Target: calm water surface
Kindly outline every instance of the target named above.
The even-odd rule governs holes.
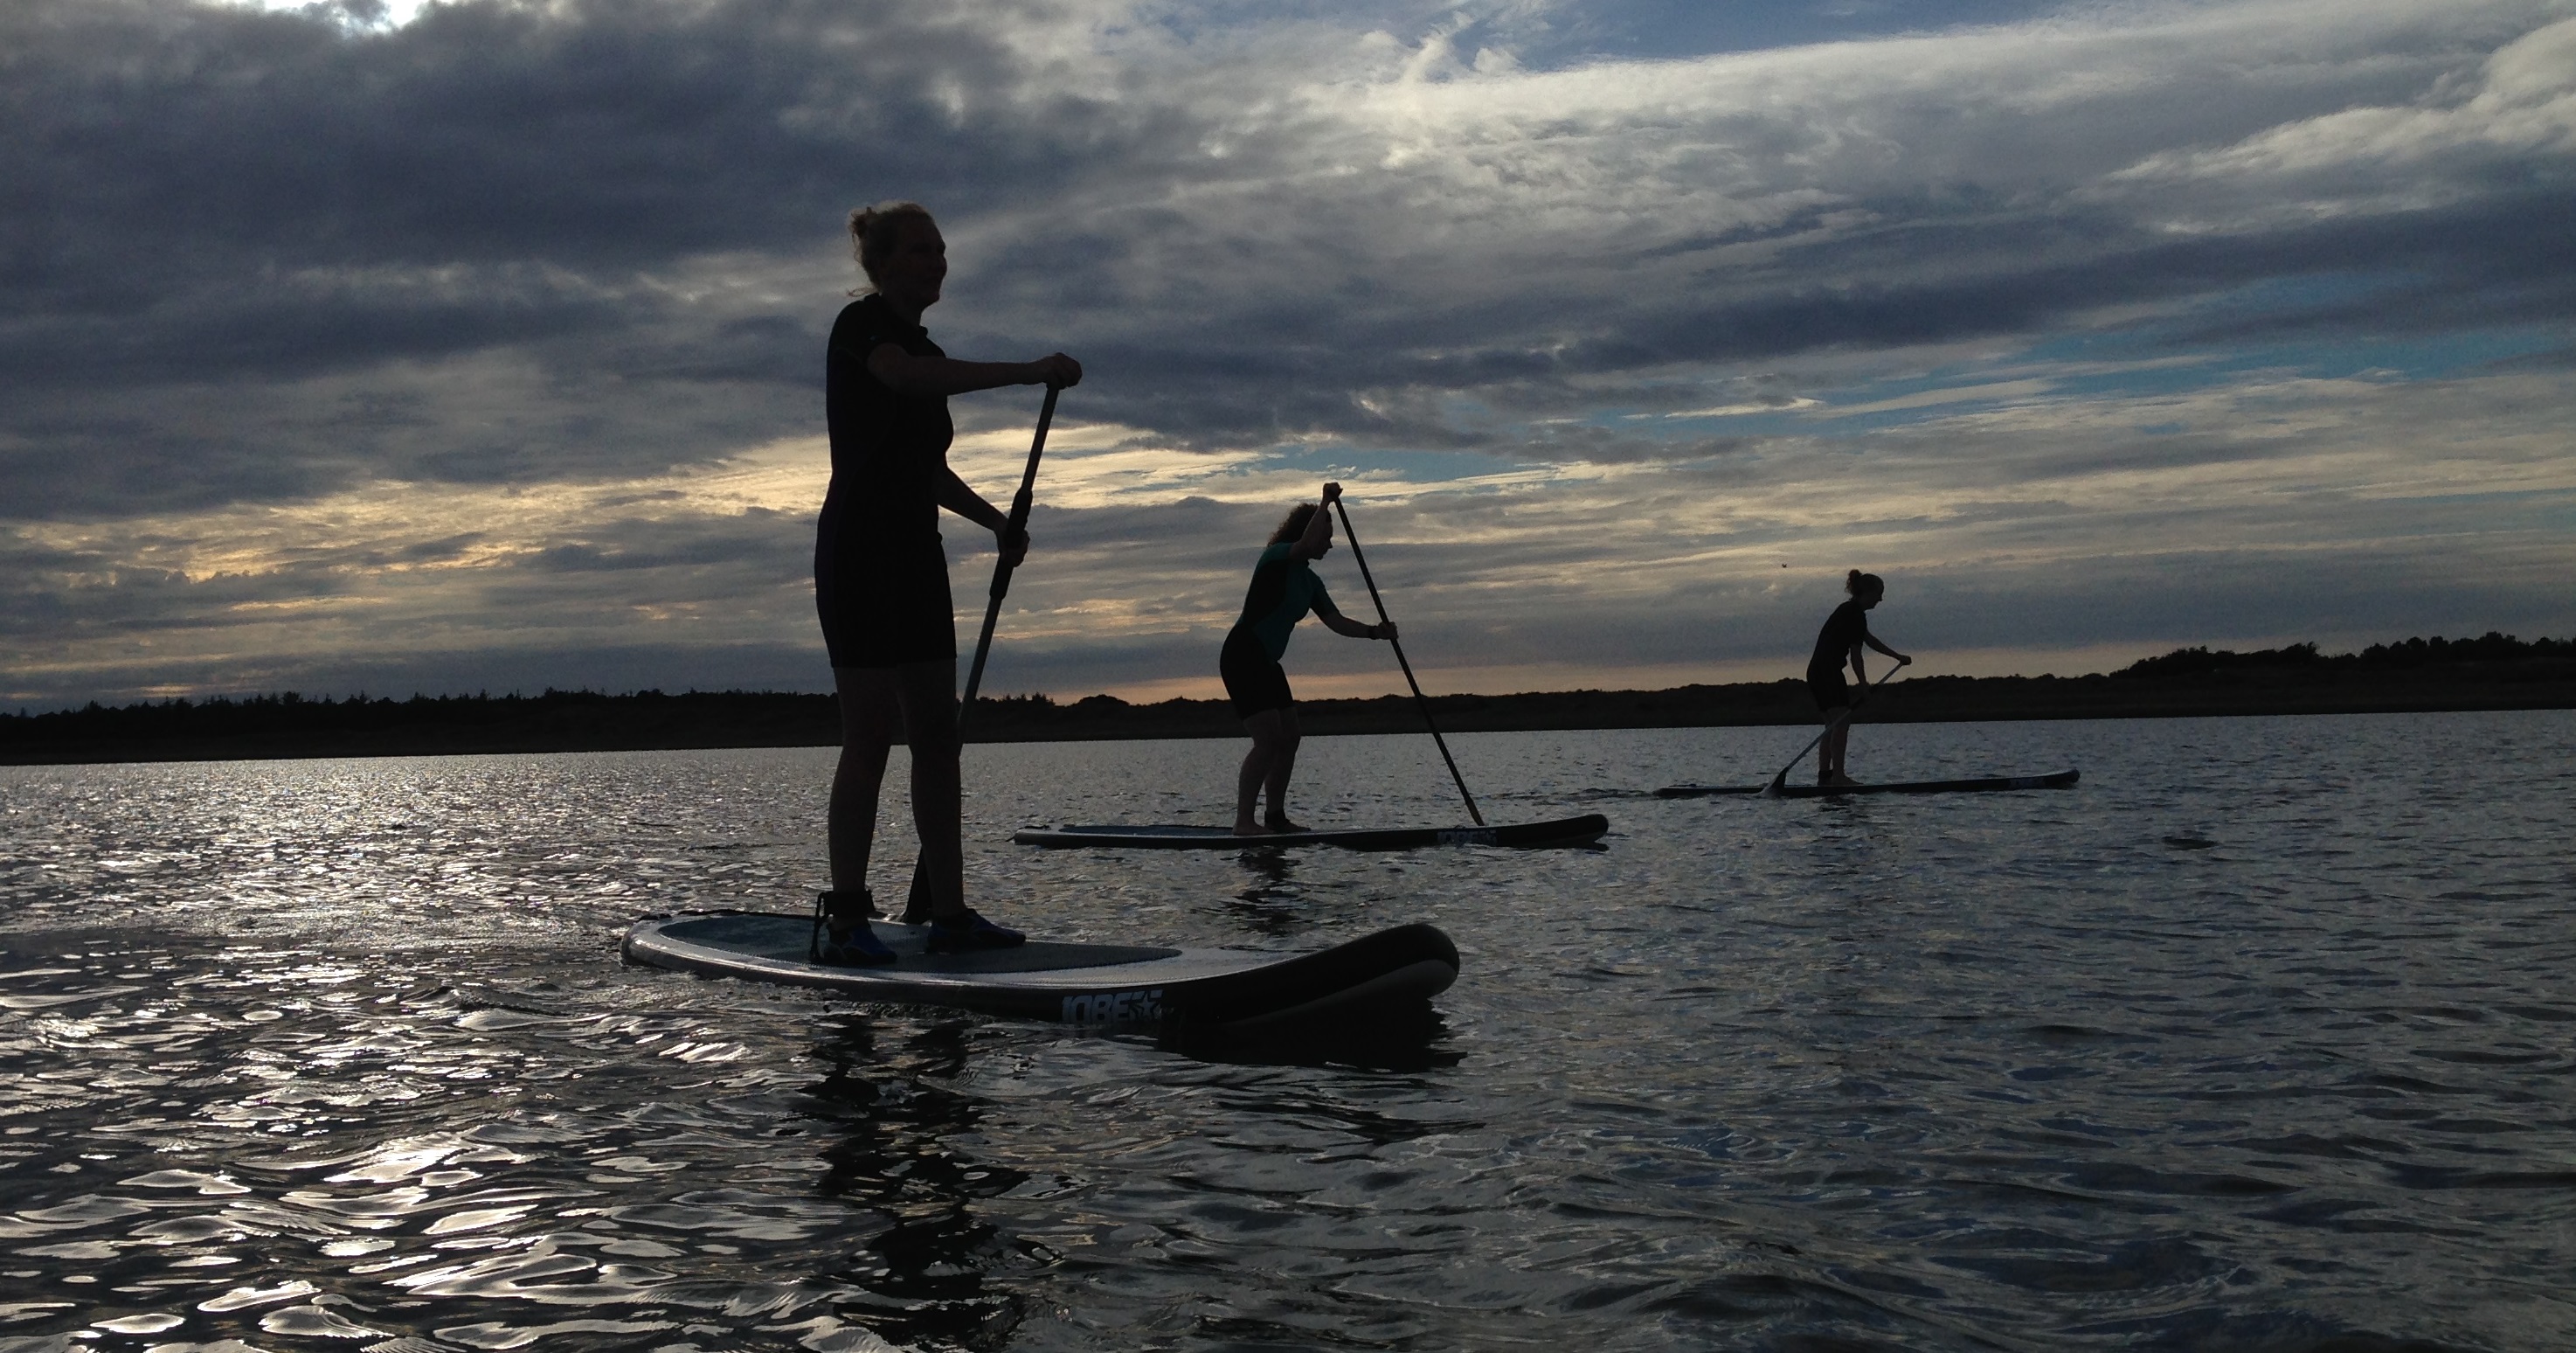
[[[1228,742],[970,748],[970,885],[990,912],[1065,937],[1304,949],[1423,919],[1456,937],[1467,968],[1431,1026],[1372,1045],[1201,1055],[1142,1039],[889,1008],[620,966],[614,944],[637,915],[693,907],[801,908],[820,871],[824,750],[0,769],[0,1349],[582,1349],[2570,1349],[2576,1335],[2576,713],[1903,726],[1856,733],[1855,771],[1886,779],[2083,766],[2076,790],[1895,801],[1657,801],[1639,791],[1682,779],[1761,780],[1805,733],[1767,729],[1466,736],[1453,746],[1496,821],[1602,810],[1615,823],[1605,851],[1041,855],[1006,844],[1022,821],[1218,820],[1239,749]],[[1457,821],[1425,739],[1310,740],[1300,764],[1310,822]],[[880,890],[909,867],[908,830],[895,831]]]

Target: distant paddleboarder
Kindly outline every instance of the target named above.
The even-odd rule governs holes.
[[[1887,646],[1869,632],[1866,613],[1884,599],[1884,581],[1874,574],[1851,570],[1845,583],[1849,599],[1836,608],[1821,630],[1807,672],[1807,683],[1829,728],[1819,743],[1819,786],[1850,786],[1856,784],[1845,772],[1845,748],[1849,732],[1849,715],[1855,703],[1852,690],[1841,674],[1846,663],[1865,688],[1867,681],[1863,660],[1864,645],[1894,659],[1899,667],[1910,664],[1911,658]]]
[[[965,902],[962,871],[960,763],[955,698],[957,649],[946,561],[936,521],[943,507],[996,534],[998,548],[1015,563],[1029,547],[1025,533],[1011,531],[1007,516],[964,483],[945,463],[953,435],[947,396],[1014,385],[1073,386],[1082,378],[1081,365],[1060,352],[1031,362],[968,362],[947,357],[919,321],[939,298],[947,269],[944,241],[930,214],[916,203],[894,202],[850,213],[851,246],[872,290],[839,313],[827,352],[827,407],[832,473],[819,521],[815,559],[816,601],[835,679],[845,738],[827,809],[832,890],[820,897],[815,958],[837,964],[887,964],[896,958],[866,923],[876,911],[866,883],[880,785],[899,719],[910,746],[913,810],[921,842],[923,895],[928,903],[928,947],[934,952],[1011,947],[1025,937],[979,916]]]
[[[1309,564],[1332,549],[1333,521],[1325,509],[1340,497],[1339,483],[1325,483],[1321,502],[1296,505],[1272,534],[1255,567],[1242,612],[1221,649],[1219,669],[1232,706],[1254,742],[1239,771],[1236,836],[1254,836],[1305,830],[1287,816],[1287,792],[1300,740],[1293,699],[1281,662],[1292,632],[1310,610],[1332,630],[1347,637],[1392,640],[1398,636],[1395,624],[1369,625],[1340,615]],[[1256,821],[1256,800],[1267,787],[1268,816]]]

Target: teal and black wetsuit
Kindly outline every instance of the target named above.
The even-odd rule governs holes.
[[[816,530],[815,598],[833,667],[869,668],[956,657],[953,608],[934,492],[954,433],[945,397],[898,394],[867,370],[867,356],[888,341],[914,356],[945,356],[922,326],[904,321],[879,294],[846,305],[834,325],[827,350],[826,395],[832,475]]]
[[[1220,672],[1236,714],[1247,718],[1264,710],[1289,708],[1294,701],[1280,662],[1294,629],[1310,611],[1321,616],[1339,615],[1320,579],[1312,571],[1309,561],[1292,558],[1294,541],[1269,544],[1257,561],[1242,613],[1221,648]]]

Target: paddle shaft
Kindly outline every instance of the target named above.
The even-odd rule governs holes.
[[[962,749],[968,714],[979,689],[1002,606],[1015,568],[1007,551],[1011,538],[1024,530],[1032,510],[1034,482],[1061,388],[1048,385],[1023,476],[1007,516],[1007,524],[1001,538],[1002,549],[989,590],[987,608],[963,695],[957,713],[957,738]],[[904,915],[907,924],[928,916],[930,906],[926,895],[926,851],[917,857]]]
[[[1399,642],[1390,637],[1389,643],[1419,705],[1428,728],[1476,825],[1484,826],[1485,822],[1437,727],[1429,703],[1412,671]],[[1355,533],[1351,529],[1346,506],[1336,497],[1334,505],[1355,561],[1358,565],[1382,624],[1392,624]]]
[[[1828,722],[1823,730],[1797,753],[1767,784],[1763,792],[1767,796],[1775,796],[1784,785],[1787,776],[1807,754],[1856,714],[1860,702],[1857,698],[1840,716]],[[1860,692],[1865,695],[1873,687],[1863,671],[1860,682]],[[1878,685],[1890,684],[1897,678],[1892,674]]]
[[[1055,385],[1048,386],[1020,485],[1008,513],[1008,523],[1002,538],[1003,552],[997,562],[988,597],[988,604],[958,713],[958,735],[962,745],[967,716],[978,691],[987,662],[1000,611],[1015,568],[1007,550],[1011,538],[1024,531],[1033,506],[1033,490],[1046,438],[1061,389]]]

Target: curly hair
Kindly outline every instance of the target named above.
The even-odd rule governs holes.
[[[1301,503],[1290,511],[1268,539],[1271,544],[1296,541],[1302,537],[1316,512],[1320,511],[1320,503]]]

